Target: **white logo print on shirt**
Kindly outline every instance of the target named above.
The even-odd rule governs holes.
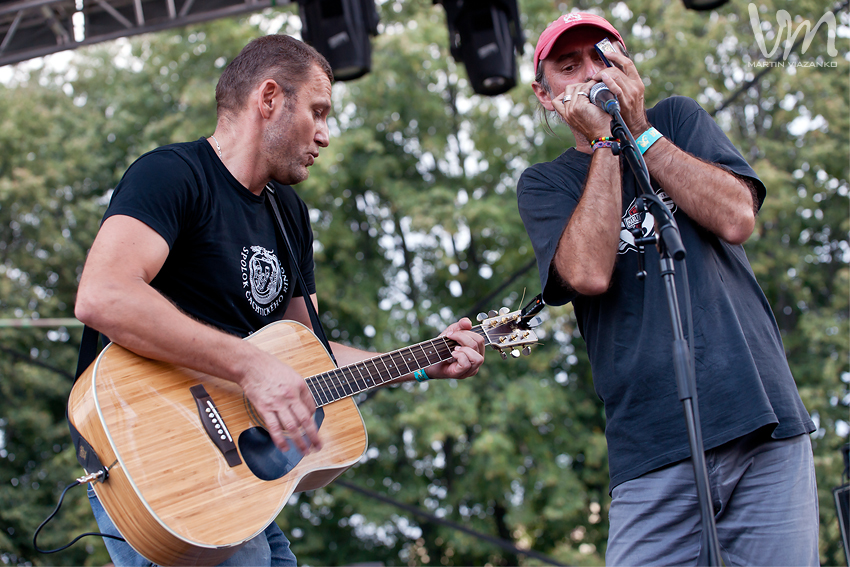
[[[629,251],[637,251],[635,244],[635,238],[629,230],[640,223],[641,237],[647,237],[655,233],[654,218],[651,214],[638,212],[636,205],[636,199],[633,199],[626,211],[622,216],[620,238],[618,250],[618,254],[623,254]],[[676,213],[677,207],[671,198],[663,190],[656,190],[658,196],[672,213]]]
[[[252,308],[260,315],[267,316],[279,306],[281,292],[285,293],[288,289],[288,278],[281,268],[279,261],[274,253],[260,246],[252,246],[250,250],[244,246],[241,254],[242,286],[245,291],[245,296]]]

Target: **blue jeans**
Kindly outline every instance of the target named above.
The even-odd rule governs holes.
[[[297,566],[296,558],[290,549],[290,543],[276,523],[272,522],[264,532],[247,542],[233,555],[219,565],[232,567],[241,566]],[[102,538],[115,567],[146,567],[154,565],[137,552],[128,543],[108,538]],[[113,535],[120,535],[90,486],[88,490],[89,500],[96,520],[101,532]]]
[[[819,564],[818,543],[818,504],[811,441],[807,434],[778,440],[771,439],[769,429],[764,428],[706,452],[706,463],[722,560],[727,565],[813,566]],[[692,462],[687,459],[618,485],[613,490],[609,516],[610,526],[606,565],[707,565],[707,552],[702,547],[702,530]]]

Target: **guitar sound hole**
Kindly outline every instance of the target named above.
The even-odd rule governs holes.
[[[278,479],[289,473],[304,457],[292,442],[288,451],[283,452],[275,446],[269,434],[263,427],[253,427],[242,432],[239,438],[239,446],[242,457],[253,474],[262,480],[269,481]],[[324,416],[323,408],[318,408],[314,415],[317,429],[320,429]]]

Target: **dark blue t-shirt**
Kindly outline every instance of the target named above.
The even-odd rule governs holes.
[[[267,198],[274,198],[266,190],[259,196],[251,193],[232,176],[205,139],[161,147],[141,157],[131,165],[114,191],[103,220],[115,215],[126,215],[142,221],[162,236],[169,246],[169,255],[151,285],[188,314],[232,334],[243,337],[282,317],[291,298],[302,295],[292,273],[286,246],[279,234]],[[291,187],[272,183],[308,293],[315,293],[312,235],[307,207]]]
[[[646,280],[636,280],[638,265],[634,238],[626,228],[640,222],[645,236],[654,232],[652,216],[641,217],[633,210],[639,187],[624,163],[623,208],[619,249],[609,290],[598,296],[575,295],[550,269],[559,238],[581,196],[592,156],[571,148],[553,161],[528,167],[518,183],[519,210],[535,251],[546,304],[555,305],[573,302],[580,331],[587,344],[595,389],[605,405],[611,487],[690,456],[684,416],[676,385],[672,359],[672,326],[656,248],[648,247],[645,254]],[[654,190],[674,212],[685,248],[694,323],[694,349],[699,407],[705,448],[713,448],[764,426],[775,426],[772,437],[783,438],[814,431],[814,426],[801,401],[787,363],[778,328],[767,301],[754,276],[742,246],[728,244],[692,221],[652,180]],[[672,96],[646,112],[651,124],[679,148],[751,181],[757,189],[759,207],[765,197],[765,186],[712,119],[693,99]]]

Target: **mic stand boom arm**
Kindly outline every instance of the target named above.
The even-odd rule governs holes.
[[[684,337],[680,310],[676,291],[674,261],[685,260],[685,251],[677,225],[671,212],[652,189],[648,169],[642,156],[636,149],[634,137],[624,123],[617,104],[609,112],[612,116],[611,129],[612,135],[620,140],[618,152],[624,155],[638,183],[642,194],[638,198],[638,205],[642,212],[648,210],[655,217],[656,237],[641,239],[635,236],[636,245],[656,243],[660,254],[660,271],[665,287],[673,332],[673,362],[679,398],[683,406],[695,478],[703,530],[702,538],[707,552],[708,566],[721,566],[720,550],[710,493],[710,487],[705,459],[698,407],[696,381],[688,344]]]

